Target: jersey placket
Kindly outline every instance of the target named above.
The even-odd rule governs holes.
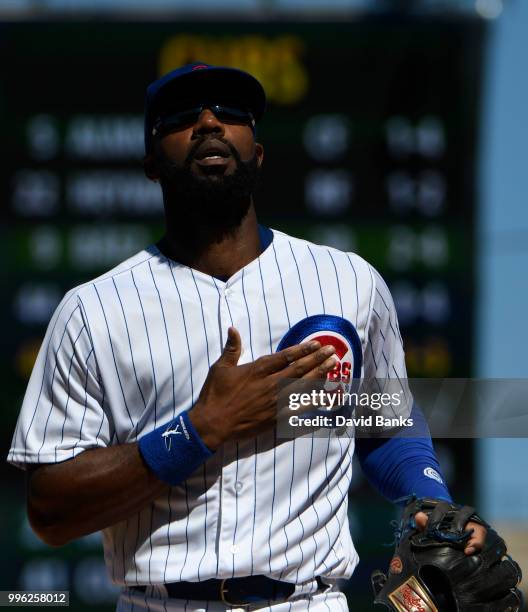
[[[240,527],[244,519],[242,515],[243,509],[242,492],[245,498],[250,484],[248,477],[244,472],[245,462],[239,458],[240,443],[230,441],[223,444],[223,461],[220,498],[218,551],[219,559],[219,575],[235,575],[244,563],[243,559],[248,559],[250,551],[245,550],[241,538]],[[247,326],[247,316],[240,285],[236,280],[233,284],[227,283],[220,291],[219,317],[223,343],[227,339],[227,328],[232,325],[240,332],[242,339],[242,353],[239,364],[251,361],[251,356],[248,344],[248,339],[244,333]]]

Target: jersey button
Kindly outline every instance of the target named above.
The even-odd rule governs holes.
[[[236,481],[235,485],[235,489],[237,492],[241,491],[243,487],[243,483],[240,481]]]
[[[237,545],[233,545],[230,547],[230,551],[233,555],[239,552],[239,547]]]

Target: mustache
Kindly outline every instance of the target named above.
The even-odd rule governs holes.
[[[224,138],[219,136],[208,136],[199,139],[194,143],[184,161],[184,167],[189,167],[195,157],[197,150],[205,143],[209,141],[216,141],[220,142],[228,147],[237,164],[240,164],[241,160],[240,155],[238,151],[231,142]]]

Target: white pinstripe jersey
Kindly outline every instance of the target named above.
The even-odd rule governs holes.
[[[378,273],[357,255],[314,244],[274,231],[274,241],[261,255],[224,282],[166,258],[153,245],[97,279],[68,292],[51,320],[30,380],[7,460],[15,464],[60,462],[92,448],[132,442],[194,405],[211,364],[221,355],[228,327],[233,324],[241,333],[243,348],[240,364],[274,352],[281,338],[298,321],[314,314],[332,314],[349,320],[355,327],[362,344],[364,377],[406,377],[401,340],[391,295]],[[122,585],[153,584],[261,574],[301,584],[317,576],[349,578],[358,561],[347,523],[347,494],[352,473],[353,439],[308,437],[280,442],[273,430],[249,441],[226,443],[180,486],[175,486],[132,517],[103,530],[105,558],[112,581]]]

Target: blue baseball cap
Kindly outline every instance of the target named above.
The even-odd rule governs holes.
[[[150,150],[155,122],[167,115],[204,103],[223,104],[245,109],[250,112],[257,123],[263,115],[266,103],[265,91],[259,81],[247,72],[233,68],[210,65],[202,62],[195,62],[171,71],[149,85],[146,92],[144,135],[146,153]]]

